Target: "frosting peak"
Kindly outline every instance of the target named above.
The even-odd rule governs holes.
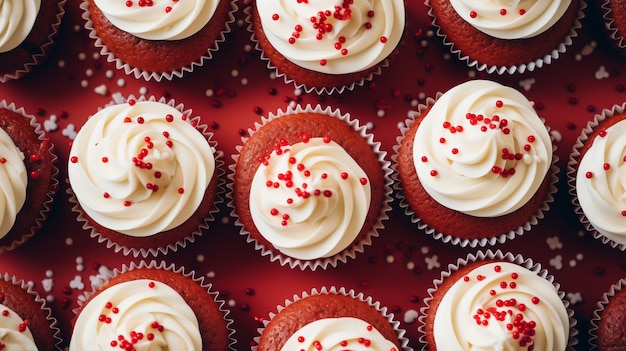
[[[270,43],[285,57],[301,67],[328,74],[342,74],[362,71],[380,62],[392,53],[401,39],[404,29],[405,15],[403,0],[356,0],[352,1],[332,0],[301,1],[281,0],[256,0],[256,7],[262,22],[263,30]]]

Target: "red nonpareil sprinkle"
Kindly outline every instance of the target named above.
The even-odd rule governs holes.
[[[31,171],[30,173],[30,177],[33,179],[38,179],[40,174],[39,173],[38,171]]]
[[[123,202],[125,203],[123,203],[125,207],[127,207],[131,206],[131,201],[127,201],[129,200],[125,201]]]
[[[475,11],[470,11],[470,14],[469,14],[471,18],[476,18],[477,16],[477,12]]]
[[[538,304],[540,301],[541,300],[537,297],[533,297],[531,300],[533,304]]]
[[[438,175],[438,172],[435,170],[431,170],[430,173],[430,175],[434,177]]]
[[[589,171],[585,173],[585,177],[588,179],[592,178],[593,177],[593,173]]]
[[[368,179],[363,177],[364,178],[360,178],[360,182],[362,185],[366,185],[368,183]]]
[[[524,9],[520,9],[519,12],[520,15],[524,15],[526,12],[526,10]]]
[[[330,143],[331,139],[331,137],[327,135],[328,136],[324,136],[323,138],[323,142],[326,143]]]
[[[136,102],[136,101],[131,99],[131,100],[128,101],[128,103],[130,106],[134,106]]]
[[[603,169],[605,170],[609,170],[611,167],[609,163],[604,163],[603,165]]]
[[[104,198],[110,198],[110,194],[107,192],[106,191],[103,195]]]
[[[380,38],[380,42],[384,44],[385,42],[386,44],[388,40],[386,36],[381,36]]]
[[[626,210],[622,210],[621,213],[621,215],[626,217]]]
[[[421,161],[425,163],[425,162],[429,161],[428,160],[427,156],[422,156],[421,159]]]
[[[77,163],[78,161],[78,157],[76,156],[72,156],[70,159],[71,162],[73,163]]]
[[[503,105],[503,101],[501,100],[497,100],[495,104],[496,107],[501,108]]]
[[[276,13],[272,15],[272,19],[275,21],[279,20],[280,18],[280,16]]]
[[[607,133],[605,130],[601,130],[598,135],[601,137],[605,137]]]
[[[6,164],[7,161],[6,158],[0,158],[0,163],[2,164]],[[74,160],[73,163],[75,163]]]

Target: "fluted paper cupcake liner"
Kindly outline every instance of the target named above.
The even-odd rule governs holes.
[[[217,190],[215,198],[207,216],[199,225],[197,229],[190,233],[182,240],[177,241],[161,247],[155,247],[147,249],[143,248],[124,246],[99,233],[97,229],[90,224],[81,207],[72,189],[69,179],[65,179],[68,185],[67,192],[70,196],[69,202],[73,205],[71,211],[77,214],[77,220],[83,223],[82,228],[90,232],[90,236],[110,249],[117,253],[121,252],[124,256],[143,257],[165,255],[171,252],[176,252],[179,248],[183,248],[194,243],[197,237],[202,235],[203,231],[209,229],[209,223],[215,220],[214,216],[219,210],[218,205],[224,202],[223,197],[225,190],[223,151],[217,150],[217,143],[213,138],[213,134],[206,124],[200,124],[201,117],[197,115],[192,117],[192,109],[185,109],[182,103],[177,104],[173,99],[169,100],[162,98],[158,99],[153,96],[148,97],[144,96],[135,97],[131,95],[126,98],[116,92],[113,96],[113,101],[103,107],[124,103],[129,100],[144,101],[154,101],[166,104],[177,109],[189,119],[190,123],[197,123],[196,128],[208,140],[210,147],[214,150],[215,164],[215,172],[214,177],[217,177]]]
[[[596,308],[593,312],[592,317],[590,321],[589,336],[589,340],[588,340],[590,348],[589,349],[590,351],[597,350],[598,346],[598,332],[599,328],[605,308],[610,304],[611,300],[614,296],[622,291],[626,285],[626,278],[622,278],[614,284],[604,293],[602,295],[600,299],[596,304]]]
[[[239,219],[233,198],[233,187],[236,164],[243,144],[250,138],[242,137],[241,144],[237,146],[237,152],[232,156],[235,162],[229,166],[230,170],[227,185],[228,190],[226,195],[231,214],[236,219],[235,224],[240,227],[240,234],[246,237],[247,242],[254,244],[255,250],[260,251],[262,256],[268,256],[271,262],[277,261],[283,266],[288,266],[292,268],[308,269],[315,270],[319,268],[324,269],[330,267],[336,267],[339,262],[345,263],[349,259],[354,259],[358,253],[362,253],[366,246],[372,245],[372,239],[379,236],[379,231],[384,228],[383,221],[390,219],[387,213],[391,210],[392,192],[391,166],[389,161],[385,160],[386,152],[381,150],[381,143],[374,141],[373,134],[368,133],[367,128],[356,119],[347,114],[342,114],[339,110],[328,107],[306,105],[305,106],[298,105],[294,107],[288,107],[285,111],[279,110],[276,114],[270,113],[268,117],[263,117],[260,122],[255,122],[254,126],[247,131],[250,136],[257,130],[270,121],[282,116],[308,112],[324,114],[341,120],[347,123],[367,141],[377,155],[384,173],[385,187],[384,201],[378,218],[366,236],[358,242],[353,244],[334,256],[312,260],[301,260],[276,252],[270,248],[266,247],[250,236],[249,232]]]

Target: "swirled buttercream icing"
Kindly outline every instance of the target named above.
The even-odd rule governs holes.
[[[140,38],[150,40],[179,40],[187,38],[196,33],[206,25],[214,14],[220,0],[187,0],[183,1],[173,0],[132,0],[124,1],[94,0],[96,5],[113,25],[122,30]]]
[[[143,237],[172,229],[183,223],[196,211],[215,172],[214,151],[205,138],[180,111],[164,103],[131,100],[126,103],[110,106],[99,111],[86,122],[77,134],[70,151],[70,161],[68,165],[69,180],[77,200],[87,215],[105,227],[127,235]]]
[[[433,332],[437,350],[458,351],[463,350],[482,351],[491,350],[514,351],[545,350],[563,351],[567,348],[569,336],[569,319],[565,306],[560,298],[556,289],[550,282],[524,267],[508,262],[495,262],[482,265],[472,270],[453,284],[443,297],[435,312]]]
[[[384,351],[398,351],[394,343],[388,340],[376,329],[366,322],[360,319],[352,317],[342,317],[338,318],[326,318],[317,320],[305,325],[290,337],[279,351],[304,350],[325,350]]]
[[[340,145],[326,137],[322,138],[312,138],[303,134],[301,142],[290,145],[284,140],[279,141],[274,150],[263,159],[253,178],[249,199],[251,214],[255,225],[261,234],[279,250],[289,256],[300,259],[315,259],[334,255],[349,246],[357,236],[362,228],[371,202],[371,190],[369,180],[366,174],[358,164]]]
[[[290,61],[309,70],[330,74],[343,74],[361,71],[376,65],[391,54],[401,39],[405,24],[405,12],[403,0],[356,0],[352,1],[332,0],[310,1],[272,0],[256,0],[256,7],[260,16],[264,33],[271,45]]]
[[[529,101],[515,89],[488,80],[472,80],[454,87],[442,95],[432,106],[418,126],[413,145],[413,154],[416,170],[421,183],[430,196],[443,205],[454,210],[478,217],[491,217],[504,215],[519,209],[536,193],[551,166],[553,152],[550,136],[543,122],[537,115]]]
[[[15,144],[10,136],[0,127],[0,238],[4,237],[14,225],[17,214],[21,209],[26,199],[26,190],[28,181],[27,172],[24,162],[24,155]]]
[[[112,285],[103,290],[84,305],[75,322],[70,344],[70,351],[130,349],[150,351],[173,350],[202,350],[202,342],[197,319],[193,311],[179,293],[164,283],[146,279],[141,279]]]
[[[587,141],[592,143],[579,162],[576,177],[576,193],[580,205],[585,215],[594,228],[603,235],[620,244],[626,244],[626,183],[624,159],[626,152],[626,121],[621,121],[601,131],[593,140]]]
[[[572,0],[556,0],[552,1],[536,0],[493,0],[489,1],[477,0],[451,0],[450,2],[458,15],[478,30],[490,36],[502,39],[520,39],[534,37],[544,32],[550,28],[564,15]]]
[[[31,31],[36,20],[41,4],[41,0],[0,0],[0,53],[4,53],[14,49],[24,41]]]
[[[0,305],[0,345],[0,349],[13,350],[37,351],[38,349],[34,341],[33,335],[28,327],[29,323],[29,320],[24,320],[15,312],[6,306],[1,304]]]

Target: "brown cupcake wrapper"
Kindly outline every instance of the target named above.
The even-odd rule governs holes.
[[[464,258],[458,258],[456,263],[449,263],[447,270],[442,271],[439,278],[433,280],[433,287],[427,289],[427,295],[423,300],[425,306],[420,309],[420,315],[418,319],[419,324],[418,331],[420,334],[419,341],[423,344],[422,351],[429,351],[425,338],[426,316],[434,293],[446,278],[450,277],[455,271],[472,263],[488,260],[501,260],[517,264],[531,271],[550,282],[555,288],[567,311],[570,325],[569,338],[567,351],[575,351],[574,346],[578,344],[577,336],[579,331],[575,328],[578,321],[574,318],[574,311],[570,308],[570,304],[566,297],[565,292],[560,290],[560,284],[555,281],[555,277],[548,272],[547,269],[543,269],[539,263],[535,263],[532,259],[523,257],[519,254],[516,255],[509,252],[503,252],[499,249],[495,251],[489,249],[485,251],[479,251],[475,254],[470,253]]]
[[[530,62],[524,64],[507,66],[491,65],[485,64],[472,59],[467,55],[461,52],[447,37],[442,31],[432,12],[430,4],[430,0],[425,0],[429,15],[432,20],[431,23],[436,31],[437,36],[441,38],[444,45],[448,47],[451,54],[456,55],[459,61],[465,62],[468,68],[472,68],[481,72],[483,71],[489,74],[494,74],[503,75],[508,74],[512,75],[517,73],[521,74],[526,72],[530,72],[549,64],[558,59],[561,55],[566,53],[568,47],[572,45],[572,39],[578,36],[578,31],[582,26],[581,22],[585,15],[584,10],[587,6],[585,0],[571,0],[574,1],[580,1],[581,5],[578,13],[578,17],[568,35],[564,38],[562,43],[556,48],[542,57]]]
[[[229,317],[230,311],[226,307],[225,301],[219,298],[219,292],[214,291],[212,283],[205,283],[202,276],[197,277],[194,270],[187,270],[181,266],[177,267],[176,264],[153,260],[149,261],[142,260],[138,262],[131,262],[108,272],[102,273],[92,281],[91,290],[85,292],[77,298],[78,307],[72,310],[76,315],[80,309],[87,300],[102,287],[102,285],[114,277],[127,272],[137,269],[155,269],[168,271],[179,274],[194,281],[207,291],[208,294],[219,307],[220,312],[224,314],[224,319],[227,323],[229,338],[229,350],[236,351],[236,341],[235,336],[234,321]]]
[[[596,350],[598,345],[598,332],[599,326],[604,310],[614,296],[619,292],[626,287],[626,278],[623,278],[610,286],[609,290],[604,293],[600,299],[596,304],[597,308],[593,311],[592,316],[590,320],[590,325],[588,333],[589,335],[588,344],[589,342],[590,351]]]
[[[394,181],[393,185],[396,197],[399,201],[399,206],[404,209],[404,213],[410,218],[411,222],[417,225],[418,229],[423,231],[435,239],[461,247],[471,247],[471,248],[492,246],[506,242],[524,234],[529,231],[543,219],[550,208],[550,204],[554,202],[554,196],[558,190],[556,185],[559,180],[558,176],[559,170],[557,164],[559,160],[554,142],[554,138],[550,134],[553,145],[552,164],[549,171],[551,175],[551,185],[545,200],[532,217],[525,223],[521,226],[508,232],[492,237],[468,239],[456,237],[454,235],[440,232],[436,230],[419,218],[409,204],[404,193],[397,169],[398,154],[405,135],[417,117],[426,111],[443,93],[437,93],[436,99],[427,98],[425,104],[421,104],[417,107],[417,111],[409,111],[408,117],[400,128],[401,135],[396,138],[396,145],[393,146],[394,153],[391,157],[394,170],[392,177]],[[549,132],[550,128],[546,126]],[[540,119],[545,122],[543,118]]]
[[[23,244],[35,235],[43,226],[53,205],[55,195],[58,189],[59,183],[58,179],[59,171],[56,165],[58,158],[54,152],[54,145],[50,143],[49,153],[51,154],[51,159],[52,163],[51,168],[51,177],[50,182],[46,196],[39,214],[35,221],[31,227],[29,232],[25,233],[20,239],[14,241],[8,246],[0,246],[0,254],[6,251],[13,250]],[[36,121],[36,117],[26,113],[23,107],[17,108],[14,103],[9,103],[4,100],[0,100],[0,109],[6,109],[22,115],[29,120],[30,124],[33,128],[38,137],[39,140],[44,140],[46,136],[41,124]]]
[[[588,139],[589,134],[593,132],[595,128],[605,120],[615,115],[626,112],[626,102],[619,105],[614,105],[609,109],[604,109],[599,113],[594,116],[593,120],[590,120],[582,130],[580,135],[576,140],[572,148],[567,165],[567,177],[568,191],[571,197],[571,201],[574,208],[574,212],[585,229],[592,234],[594,238],[599,240],[604,244],[606,244],[621,251],[626,251],[626,236],[624,242],[620,243],[607,237],[594,228],[585,214],[578,200],[576,188],[576,175],[577,165],[579,161],[580,151]]]
[[[68,186],[66,192],[70,197],[69,201],[73,205],[71,209],[77,216],[77,220],[83,223],[82,229],[90,231],[90,237],[105,245],[109,249],[113,249],[115,253],[121,252],[124,256],[143,257],[165,255],[171,252],[175,252],[180,248],[184,248],[195,241],[197,237],[202,235],[203,231],[209,229],[209,223],[215,220],[214,216],[219,210],[218,205],[224,202],[223,195],[225,191],[224,167],[223,152],[217,149],[218,144],[213,138],[213,134],[209,129],[208,125],[199,123],[196,127],[207,139],[211,147],[214,151],[215,163],[215,172],[214,177],[217,177],[218,184],[216,196],[208,215],[195,231],[192,232],[182,240],[177,241],[161,247],[156,247],[148,249],[125,246],[115,242],[99,232],[90,224],[81,207],[72,189],[69,179],[65,179]],[[166,104],[175,108],[187,116],[190,122],[195,122],[200,123],[200,115],[192,116],[192,109],[185,109],[182,103],[177,104],[173,99],[168,100],[163,97],[159,99],[153,96],[147,97],[142,95],[138,97],[131,95],[125,98],[119,93],[113,93],[113,101],[103,107],[124,103],[129,100],[144,101],[154,101]]]
[[[184,74],[193,72],[195,68],[203,66],[205,62],[212,59],[214,53],[218,51],[220,45],[226,41],[225,35],[231,32],[231,27],[235,20],[234,14],[239,9],[235,0],[231,0],[231,9],[223,29],[215,43],[215,45],[208,48],[205,54],[194,61],[189,63],[185,66],[170,72],[151,72],[142,70],[131,66],[120,59],[112,52],[108,48],[100,38],[93,26],[89,10],[89,0],[83,0],[78,7],[83,11],[82,17],[85,21],[84,27],[89,33],[89,38],[95,40],[94,46],[100,49],[100,54],[107,59],[107,62],[112,62],[118,70],[123,70],[126,75],[133,76],[137,79],[141,78],[147,81],[154,80],[157,82],[164,80],[170,81],[175,78],[182,78]]]
[[[290,299],[286,299],[282,305],[277,306],[276,312],[270,312],[269,319],[263,319],[263,327],[257,329],[258,335],[254,339],[254,344],[251,349],[253,351],[257,351],[260,336],[265,328],[275,316],[281,312],[284,308],[297,301],[305,299],[310,296],[323,295],[327,295],[331,294],[347,296],[368,304],[370,306],[375,309],[385,317],[393,327],[396,332],[403,351],[412,351],[413,349],[408,346],[409,340],[405,337],[406,331],[400,327],[400,322],[395,320],[394,319],[394,314],[389,312],[387,307],[382,306],[378,301],[373,300],[373,298],[369,296],[365,296],[362,292],[358,293],[352,289],[348,290],[344,287],[329,286],[331,287],[322,286],[320,289],[314,288],[310,291],[303,291],[300,295],[294,294]]]
[[[56,318],[52,315],[52,311],[47,305],[46,300],[39,295],[33,288],[33,284],[25,281],[7,273],[4,273],[0,278],[6,282],[17,286],[24,290],[27,293],[32,296],[36,303],[40,305],[41,309],[45,315],[53,335],[55,348],[57,350],[62,351],[63,349],[61,345],[62,341],[60,328],[59,330],[58,326],[58,322]]]
[[[12,73],[0,74],[0,83],[4,83],[9,81],[19,79],[31,71],[45,60],[55,43],[55,40],[58,34],[62,19],[65,14],[65,6],[66,0],[60,0],[58,3],[58,12],[56,16],[56,22],[51,25],[52,32],[47,37],[48,41],[40,47],[40,52],[32,55],[32,60],[24,64],[24,66]]]
[[[297,105],[293,107],[288,107],[285,111],[279,110],[275,113],[270,113],[268,117],[263,116],[260,122],[255,122],[254,126],[247,130],[249,137],[241,137],[241,144],[236,147],[236,153],[232,155],[234,162],[229,167],[228,181],[227,185],[228,191],[226,195],[231,216],[235,219],[235,224],[240,227],[240,234],[246,237],[247,243],[253,243],[256,251],[260,251],[262,256],[268,256],[271,262],[277,261],[283,266],[288,266],[293,269],[297,267],[302,270],[309,269],[313,270],[320,269],[326,269],[330,266],[335,268],[339,262],[346,263],[348,259],[354,259],[358,253],[362,253],[366,246],[372,245],[372,238],[379,236],[379,231],[384,228],[383,221],[390,219],[388,213],[391,209],[392,194],[391,163],[385,159],[387,153],[381,150],[381,143],[374,141],[373,134],[368,133],[367,129],[364,125],[360,125],[359,120],[351,118],[349,114],[343,114],[339,110],[328,107],[305,105],[307,106]],[[266,247],[250,236],[240,220],[233,200],[235,168],[242,146],[254,132],[270,121],[285,115],[297,114],[305,112],[311,112],[325,114],[348,123],[353,129],[359,132],[364,139],[368,141],[374,152],[378,155],[380,163],[385,174],[385,192],[383,204],[378,219],[374,224],[365,238],[334,256],[312,260],[301,260],[285,255]]]
[[[255,49],[259,52],[261,60],[266,61],[266,68],[275,74],[276,78],[283,78],[284,84],[293,85],[295,89],[300,89],[307,93],[314,93],[320,95],[342,94],[342,93],[354,90],[358,86],[362,86],[373,80],[375,76],[381,75],[382,69],[389,66],[389,57],[379,63],[377,69],[363,78],[348,85],[327,87],[318,87],[308,86],[304,83],[298,82],[287,76],[276,67],[265,54],[259,44],[254,31],[251,18],[251,7],[254,3],[250,3],[244,10],[245,20],[248,25],[247,29],[250,33],[250,41],[255,45]],[[397,53],[397,48],[393,53]]]
[[[607,36],[610,42],[622,55],[626,55],[626,40],[622,33],[625,29],[620,30],[616,25],[613,18],[612,12],[613,12],[610,5],[611,1],[607,0],[599,4],[600,13]]]

